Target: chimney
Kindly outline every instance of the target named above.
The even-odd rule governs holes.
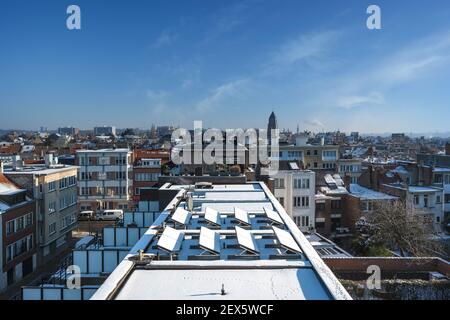
[[[22,166],[21,165],[20,156],[15,154],[12,157],[12,163],[13,171],[16,171],[18,167]]]
[[[53,154],[48,153],[48,154],[45,155],[45,164],[47,168],[48,168],[53,165]]]

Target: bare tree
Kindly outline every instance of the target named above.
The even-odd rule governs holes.
[[[401,256],[412,255],[418,257],[428,256],[445,255],[443,247],[434,238],[434,234],[432,222],[424,211],[415,209],[408,205],[403,201],[398,200],[396,201],[384,201],[376,204],[372,213],[368,214],[366,218],[367,228],[370,242],[375,243],[382,243],[388,247],[399,250]]]

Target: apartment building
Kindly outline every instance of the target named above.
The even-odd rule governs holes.
[[[37,265],[36,232],[36,209],[34,201],[27,195],[27,190],[19,188],[0,171],[0,275],[0,292],[4,291],[10,286],[35,271]]]
[[[316,184],[315,207],[315,223],[316,231],[322,235],[327,236],[335,235],[345,233],[346,227],[343,221],[346,196],[348,193],[343,181],[339,174],[330,174],[326,172],[316,172]]]
[[[345,200],[345,213],[342,220],[344,226],[352,232],[356,232],[356,222],[360,219],[368,215],[373,212],[377,205],[387,201],[388,202],[397,200],[398,198],[385,193],[372,190],[364,187],[357,184],[350,184],[349,188],[349,192]]]
[[[310,170],[301,170],[299,161],[279,161],[279,168],[278,173],[270,177],[274,178],[274,194],[277,199],[294,221],[299,228],[304,232],[312,230],[315,226],[315,173]]]
[[[446,224],[450,223],[450,168],[433,167],[432,171],[433,173],[433,186],[435,187],[442,188],[443,192],[442,198],[443,214],[443,223]],[[437,201],[437,206],[439,203]]]
[[[79,167],[78,184],[79,206],[80,210],[91,210],[95,212],[108,209],[120,209],[127,210],[132,208],[132,196],[133,192],[132,187],[133,183],[132,176],[132,171],[133,167],[132,160],[132,152],[127,149],[102,149],[98,150],[77,150],[76,157],[76,162]]]
[[[162,173],[162,166],[169,161],[170,155],[168,151],[160,150],[155,150],[139,149],[133,151],[133,199],[136,204],[140,201],[141,191],[153,188],[158,184],[158,179]]]
[[[46,164],[42,165],[14,165],[9,170],[5,170],[5,175],[12,181],[21,188],[26,189],[29,196],[35,199],[36,206],[37,222],[38,265],[45,263],[50,260],[57,254],[67,248],[72,236],[72,230],[76,227],[78,210],[77,209],[77,167],[57,164],[55,159],[50,155],[46,155]]]
[[[337,173],[344,179],[348,178],[350,183],[355,184],[357,184],[360,177],[362,173],[362,160],[353,158],[349,159],[344,159],[342,158],[338,160],[337,165]]]
[[[116,128],[113,126],[103,126],[101,127],[94,127],[94,135],[97,136],[105,136],[112,135],[116,136]]]
[[[71,127],[59,127],[58,130],[58,134],[63,135],[74,136],[79,134],[80,133],[80,129],[79,128]]]
[[[429,223],[434,227],[435,231],[442,231],[442,223],[444,220],[444,208],[443,204],[444,198],[444,193],[442,188],[430,186],[410,185],[399,183],[394,183],[392,184],[384,184],[381,189],[384,192],[396,196],[405,201],[408,210],[412,213],[418,214],[423,216],[425,222]]]
[[[298,160],[302,162],[305,169],[316,170],[330,170],[334,171],[337,169],[339,157],[339,146],[335,145],[325,145],[322,138],[321,144],[313,145],[307,143],[308,136],[301,134],[296,137],[295,144],[291,145],[279,145],[279,160],[294,161]]]

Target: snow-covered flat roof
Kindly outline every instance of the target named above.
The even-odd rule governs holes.
[[[129,254],[118,266],[93,297],[94,300],[111,299],[233,299],[241,300],[250,299],[351,299],[348,294],[267,187],[262,183],[250,183],[245,185],[214,185],[214,189],[181,189],[132,249]],[[173,222],[173,215],[180,207],[193,215],[183,226]],[[161,249],[161,240],[168,229],[180,233],[174,238],[176,243]],[[277,224],[277,229],[273,229],[273,220],[269,219],[264,208],[268,208],[278,214],[281,222]],[[206,218],[206,208],[218,211],[214,220],[215,224],[210,224]],[[135,265],[131,260],[137,261],[140,252],[149,259]],[[208,200],[208,193],[217,193],[221,199]],[[253,195],[264,194],[265,201],[256,200]],[[194,199],[192,209],[187,210],[190,196]],[[221,296],[222,283],[227,294]],[[234,208],[245,210],[245,216],[239,211]]]
[[[408,191],[412,193],[432,193],[442,191],[442,189],[432,187],[422,186],[409,186]]]
[[[80,153],[120,153],[131,152],[129,149],[125,148],[120,148],[116,149],[107,149],[89,150],[78,150],[75,152]]]
[[[312,268],[284,268],[276,269],[252,268],[250,269],[190,269],[154,270],[134,270],[127,280],[127,284],[118,293],[116,300],[248,300],[303,300],[307,299],[320,300],[327,300],[331,297]],[[226,295],[221,294],[222,284]]]
[[[433,168],[433,172],[436,173],[450,173],[450,168],[446,168],[436,167],[437,168]]]
[[[366,188],[357,184],[350,184],[350,187],[349,187],[351,195],[362,199],[369,200],[394,200],[398,198],[381,192],[378,192],[374,190]]]

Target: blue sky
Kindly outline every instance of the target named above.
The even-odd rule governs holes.
[[[53,128],[68,125],[85,128],[101,125],[150,128],[151,124],[173,124],[191,128],[194,120],[203,120],[205,127],[233,128],[240,127],[264,128],[271,110],[276,112],[280,127],[315,131],[330,130],[357,131],[370,133],[396,131],[415,132],[449,131],[450,107],[450,2],[445,0],[427,1],[300,0],[196,1],[132,1],[70,0],[40,1],[0,0],[0,128],[23,128],[36,129],[42,126]],[[369,31],[366,27],[366,9],[370,3],[380,5],[382,12],[382,30]],[[81,7],[82,30],[70,31],[66,28],[66,9],[72,3]]]

